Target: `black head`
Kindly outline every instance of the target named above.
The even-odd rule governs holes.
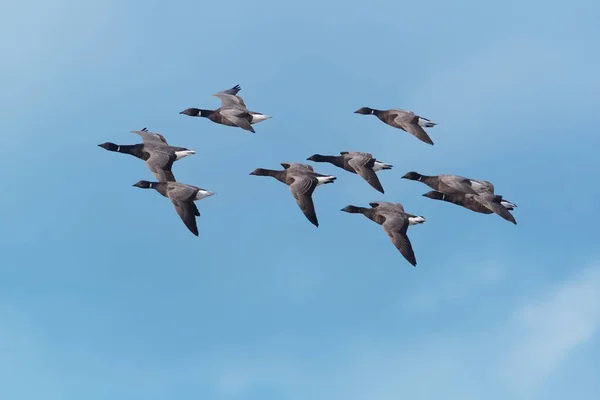
[[[202,114],[201,110],[197,108],[188,108],[178,113],[181,114],[191,116],[201,116]]]
[[[111,142],[104,142],[106,143],[98,144],[98,146],[110,151],[115,151],[118,149],[118,145],[115,144]]]
[[[141,180],[139,181],[133,185],[132,186],[141,188],[145,189],[153,187],[152,186],[152,182],[150,182],[145,180]]]
[[[426,193],[422,195],[422,196],[437,200],[442,200],[446,197],[445,196],[443,193],[436,191],[430,191]]]
[[[414,180],[418,180],[423,177],[422,176],[422,175],[416,172],[412,171],[407,173],[401,178],[405,179]]]
[[[317,162],[322,160],[323,156],[323,155],[318,154],[314,154],[306,159],[306,160],[311,161]]]
[[[365,115],[374,114],[374,110],[372,108],[366,107],[361,107],[361,108],[355,111],[354,113],[361,114]]]
[[[360,213],[360,209],[357,207],[353,205],[349,205],[340,210],[341,211],[349,213]]]
[[[262,176],[266,176],[270,174],[268,172],[266,169],[262,168],[257,168],[248,175]]]

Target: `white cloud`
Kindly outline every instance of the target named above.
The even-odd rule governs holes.
[[[490,331],[476,329],[472,331],[467,327],[459,332],[445,333],[442,329],[419,336],[396,338],[384,333],[370,334],[340,342],[337,347],[317,350],[308,356],[290,353],[272,358],[267,352],[221,364],[221,370],[213,377],[221,395],[243,397],[256,388],[267,388],[291,399],[309,398],[314,399],[341,398],[348,400],[361,400],[365,399],[392,400],[402,397],[425,399],[453,398],[470,399],[538,398],[548,378],[557,371],[573,350],[592,338],[600,325],[600,265],[585,269],[570,279],[545,290],[521,304],[514,306],[515,312],[506,319],[498,321]],[[504,273],[495,267],[480,276],[479,282],[504,278]],[[466,291],[473,295],[472,287]]]
[[[514,343],[504,365],[506,377],[510,385],[518,392],[529,398],[536,389],[545,382],[576,347],[585,344],[597,332],[600,325],[600,267],[595,266],[586,269],[547,295],[540,301],[530,302],[519,309],[513,322]]]

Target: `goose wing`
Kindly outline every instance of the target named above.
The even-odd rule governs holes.
[[[411,265],[416,266],[416,258],[410,241],[407,235],[407,231],[409,224],[408,218],[403,213],[395,212],[383,209],[378,212],[385,220],[381,226],[388,235],[391,241],[403,256]]]
[[[295,174],[291,176],[294,182],[289,185],[291,193],[295,199],[297,204],[309,221],[314,225],[318,227],[319,224],[313,202],[312,195],[317,185],[317,179],[303,174]]]
[[[471,180],[465,177],[456,175],[438,175],[438,181],[440,185],[440,191],[445,192],[449,194],[478,194],[471,186]]]
[[[427,133],[418,123],[418,117],[414,113],[410,111],[400,110],[390,110],[391,113],[395,114],[393,121],[402,129],[406,131],[416,137],[422,141],[431,145],[434,144],[432,140]]]
[[[220,92],[218,93],[222,94],[232,95],[235,96],[241,90],[241,86],[238,84],[231,88]]]
[[[222,108],[218,111],[220,115],[235,125],[245,130],[255,133],[254,129],[251,125],[247,118],[247,112],[239,108]]]
[[[311,165],[293,162],[283,162],[279,164],[285,169],[288,169],[293,168],[291,169],[308,170],[314,172],[314,170],[312,166]]]
[[[370,202],[369,204],[372,208],[379,207],[386,208],[390,208],[398,210],[403,213],[405,212],[403,205],[399,203],[395,203],[382,201],[379,201],[375,202]]]
[[[246,105],[241,97],[236,95],[230,94],[224,92],[214,93],[213,95],[221,100],[221,108],[238,108],[245,111],[248,111]]]
[[[168,144],[164,136],[159,133],[147,131],[148,130],[137,130],[129,132],[141,136],[142,140],[144,144],[150,144],[163,146]]]
[[[516,221],[514,217],[500,202],[501,200],[501,196],[497,196],[487,193],[471,197],[476,202],[480,203],[484,207],[495,213],[504,219],[516,225]]]
[[[375,158],[369,155],[364,155],[356,155],[351,158],[348,163],[357,173],[360,176],[375,189],[380,192],[384,194],[384,190],[373,168],[375,163]]]
[[[192,201],[178,201],[171,198],[171,200],[178,214],[185,225],[195,236],[198,236],[199,234],[197,226],[196,216],[200,215],[195,205]]]

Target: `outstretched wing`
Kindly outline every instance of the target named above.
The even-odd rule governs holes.
[[[171,199],[176,211],[187,228],[196,236],[199,234],[195,217],[200,215],[194,203],[192,202],[178,201]]]
[[[149,144],[168,145],[167,141],[166,140],[163,135],[154,132],[150,132],[146,130],[135,130],[137,131],[132,131],[129,133],[133,133],[138,135],[141,136],[142,140],[144,144]]]
[[[231,88],[220,92],[219,93],[236,96],[235,95],[241,90],[241,86],[238,84]]]
[[[389,110],[396,115],[394,118],[394,122],[402,129],[408,132],[422,141],[431,145],[435,144],[426,132],[418,123],[418,117],[414,113],[410,111],[398,110]]]
[[[378,207],[395,209],[403,213],[405,212],[403,205],[399,203],[395,203],[382,201],[379,201],[375,202],[370,202],[369,205],[373,208]]]
[[[473,200],[479,203],[504,219],[516,225],[516,221],[514,217],[501,203],[501,196],[497,196],[487,193],[480,195],[472,196]]]
[[[146,151],[151,155],[146,161],[147,166],[151,171],[159,182],[163,182],[176,181],[176,180],[171,170],[175,157],[165,152],[160,151],[151,148]]]
[[[248,114],[238,108],[226,108],[224,109],[220,109],[219,112],[222,116],[235,125],[245,130],[255,133],[255,131],[246,117]]]
[[[381,226],[387,234],[391,241],[403,256],[411,265],[416,266],[416,258],[410,241],[407,235],[407,231],[409,224],[408,218],[401,213],[389,212],[383,212],[383,210],[379,213],[385,218],[385,222]]]
[[[317,185],[317,179],[304,175],[295,175],[292,177],[294,181],[290,186],[290,190],[297,203],[297,204],[308,220],[317,227],[319,225],[312,197],[313,192]]]
[[[224,93],[220,92],[213,95],[221,100],[221,108],[239,108],[243,110],[247,111],[247,108],[242,98],[238,96]]]
[[[380,192],[384,194],[384,190],[373,168],[375,163],[375,158],[364,155],[356,155],[349,160],[348,163],[357,173],[360,176],[375,189]]]
[[[294,168],[302,170],[306,169],[314,172],[314,170],[312,166],[311,165],[293,162],[283,162],[279,164],[285,169]]]

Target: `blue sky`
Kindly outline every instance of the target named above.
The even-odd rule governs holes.
[[[425,1],[410,4],[391,1],[228,2],[90,1],[8,2],[0,15],[2,166],[5,173],[0,208],[0,397],[11,400],[314,399],[599,399],[597,374],[600,348],[600,260],[597,229],[599,123],[596,116],[600,92],[598,2],[507,1],[500,3]],[[199,238],[189,234],[166,198],[130,186],[152,176],[142,161],[98,148],[99,142],[137,143],[139,138],[128,131],[144,127],[163,133],[171,144],[192,148],[198,152],[174,165],[177,179],[218,193],[200,202]],[[314,196],[320,227],[313,227],[297,208],[287,188],[273,179],[248,176],[257,167],[278,168],[281,161],[301,161],[314,153],[333,154],[343,150],[369,151],[395,169],[378,173],[387,194],[381,195],[359,178],[327,164],[315,164],[316,171],[337,175],[337,182],[318,189]],[[493,181],[497,191],[516,204],[517,227],[493,215],[483,215],[421,197],[429,188],[400,178],[411,169],[425,174],[452,173]],[[339,212],[347,204],[364,205],[373,200],[397,201],[428,221],[409,230],[419,266],[412,268],[392,246],[382,229],[363,217]],[[211,94],[237,84],[249,108],[275,116],[256,126],[256,134],[177,114],[186,107],[215,108],[220,104]],[[430,131],[435,147],[352,111],[362,107],[410,109],[440,124]]]

